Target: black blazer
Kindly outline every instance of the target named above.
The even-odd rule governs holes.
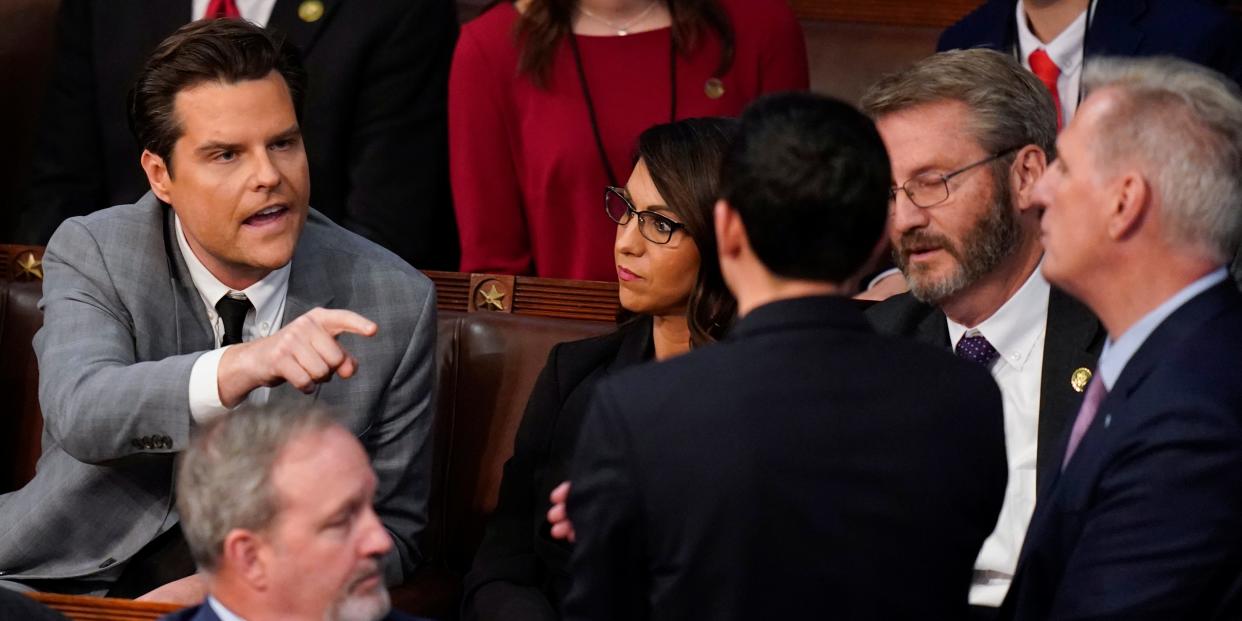
[[[1037,502],[1013,583],[1001,611],[1001,619],[1025,620],[1092,619],[1162,620],[1177,619],[1237,619],[1242,606],[1242,381],[1242,296],[1228,280],[1192,299],[1162,322],[1132,357],[1105,399],[1064,472],[1057,470]],[[1055,457],[1060,463],[1067,442],[1058,443]]]
[[[1049,475],[1045,471],[1046,467],[1059,467],[1059,461],[1054,455],[1057,443],[1063,437],[1081,404],[1083,394],[1075,390],[1069,379],[1078,368],[1094,370],[1106,335],[1095,316],[1083,305],[1053,286],[1050,293],[1041,378],[1037,457],[1037,490],[1042,490]],[[879,333],[911,338],[935,346],[949,348],[950,344],[945,314],[937,308],[919,301],[906,292],[869,307],[866,313],[869,320]]]
[[[569,464],[589,399],[601,378],[654,358],[651,318],[641,317],[624,325],[609,335],[559,344],[553,348],[532,392],[516,437],[514,453],[505,465],[497,507],[490,519],[483,542],[464,581],[463,619],[506,620],[559,619],[558,609],[569,585],[568,563],[571,545],[551,537],[546,517],[551,490],[569,477]]]
[[[383,245],[422,269],[456,269],[457,243],[447,172],[447,76],[458,28],[452,0],[322,0],[324,16],[309,24],[298,17],[300,0],[276,0],[268,26],[285,34],[302,50],[309,82],[301,121],[312,179],[311,205],[341,225]],[[62,0],[59,19],[57,62],[45,103],[30,185],[17,220],[16,241],[45,245],[56,227],[66,218],[137,200],[150,188],[139,163],[141,151],[129,130],[126,111],[127,94],[146,57],[160,41],[191,19],[190,0]]]
[[[1172,55],[1210,67],[1242,83],[1242,24],[1225,10],[1202,0],[1098,0],[1084,44],[1086,56],[1109,55],[1134,56]],[[986,47],[1005,52],[1012,51],[1017,41],[1015,17],[1016,0],[990,0],[946,30],[939,40],[937,51]]]
[[[1000,393],[985,370],[941,350],[908,340],[876,335],[852,301],[827,296],[770,303],[744,316],[725,341],[664,362],[630,369],[600,383],[586,418],[575,456],[568,509],[578,537],[571,562],[573,584],[563,610],[570,619],[963,619],[972,569],[979,547],[992,530],[1002,502],[1007,478]]]

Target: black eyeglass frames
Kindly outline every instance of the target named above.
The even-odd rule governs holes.
[[[626,195],[624,188],[609,186],[605,188],[604,199],[605,212],[612,221],[623,226],[629,222],[632,216],[637,216],[639,224],[639,232],[646,239],[657,244],[668,244],[677,230],[686,228],[684,224],[672,220],[660,214],[650,211],[640,211],[635,208]]]
[[[890,202],[895,201],[898,191],[903,191],[914,205],[921,208],[926,208],[934,206],[947,200],[950,194],[949,180],[963,173],[1006,156],[1018,150],[1021,147],[1013,147],[999,152],[950,172],[942,174],[934,173],[927,173],[913,177],[902,184],[890,188]]]

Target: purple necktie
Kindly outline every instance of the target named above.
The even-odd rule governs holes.
[[[1062,465],[1063,470],[1079,445],[1086,431],[1095,417],[1101,403],[1108,392],[1104,385],[1100,374],[1096,373],[1088,387],[1082,404],[1075,420]]]
[[[998,352],[986,339],[982,334],[977,333],[972,336],[964,336],[960,339],[955,348],[956,355],[964,359],[979,363],[986,368],[999,356]]]

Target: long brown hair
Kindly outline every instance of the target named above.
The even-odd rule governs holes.
[[[695,347],[719,340],[732,324],[736,311],[736,300],[725,285],[718,261],[713,219],[713,208],[718,197],[721,162],[737,128],[737,120],[722,118],[695,118],[654,126],[643,132],[638,139],[637,158],[644,162],[657,190],[667,206],[674,211],[697,246],[700,256],[700,268],[687,305],[687,321],[691,336],[691,345]]]
[[[546,83],[555,51],[562,39],[571,34],[572,20],[580,0],[532,0],[517,22],[515,32],[520,49],[518,72],[529,76],[537,86],[543,87]],[[699,44],[704,28],[713,30],[721,40],[721,54],[714,76],[719,78],[731,67],[734,55],[735,41],[732,24],[717,0],[663,0],[667,5],[672,21],[671,31],[674,48],[679,55],[687,55]]]

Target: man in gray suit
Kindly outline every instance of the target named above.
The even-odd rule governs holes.
[[[241,19],[189,24],[163,42],[147,62],[130,97],[131,124],[144,150],[141,161],[153,191],[136,202],[65,222],[50,241],[45,254],[44,325],[34,340],[40,364],[40,398],[44,416],[43,452],[35,479],[21,490],[0,497],[0,578],[25,588],[132,596],[192,573],[174,505],[173,458],[184,447],[193,428],[245,402],[285,401],[326,404],[343,413],[340,422],[361,439],[377,474],[376,511],[395,542],[384,563],[387,583],[398,583],[410,575],[420,558],[415,539],[426,521],[434,376],[435,300],[431,282],[394,255],[337,226],[308,206],[309,174],[297,116],[304,82],[301,68],[288,45]]]

